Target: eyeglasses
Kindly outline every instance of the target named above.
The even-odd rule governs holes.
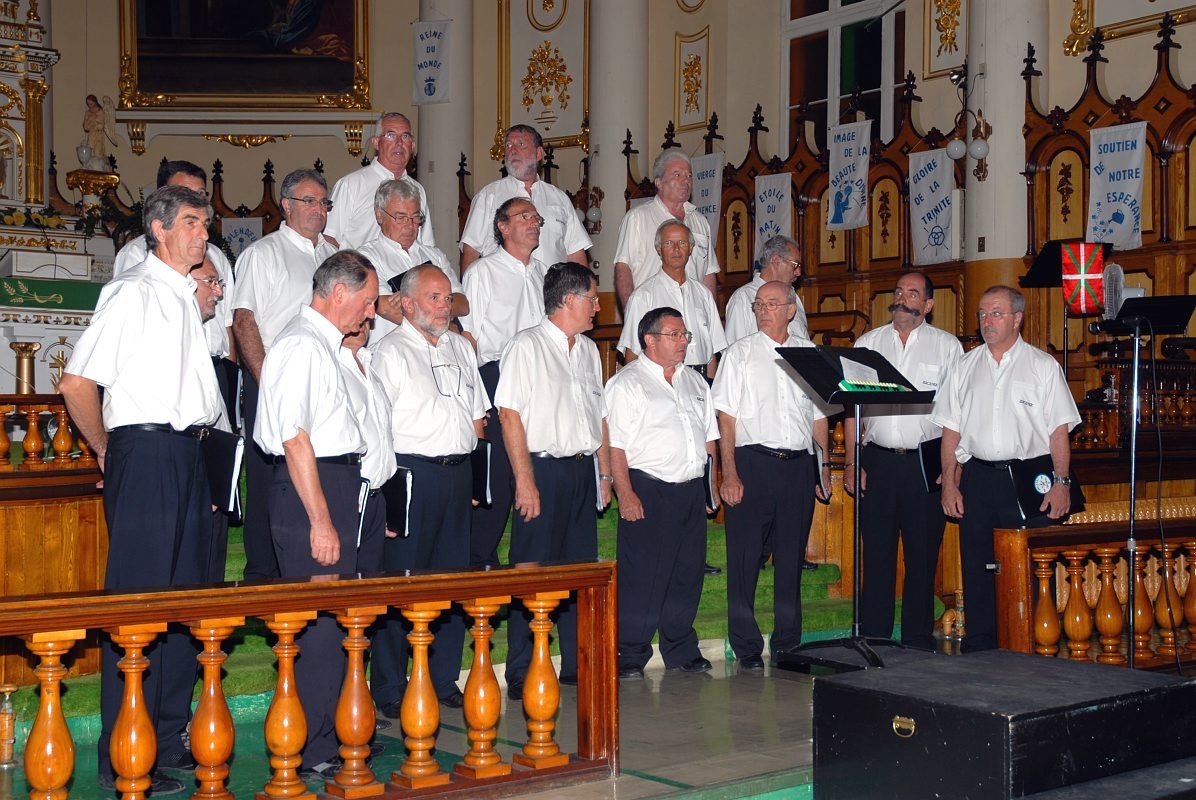
[[[593,306],[597,307],[600,303],[600,299],[598,295],[591,295],[583,293],[572,293],[573,295],[590,301]]]
[[[221,290],[225,289],[227,285],[225,281],[217,277],[205,277],[203,278],[195,278],[196,283],[204,283],[211,289],[219,288]]]
[[[682,331],[658,332],[653,332],[648,335],[653,335],[667,337],[675,341],[679,339],[684,339],[685,342],[690,343],[693,339],[693,333],[689,331],[686,330]]]
[[[333,207],[333,202],[325,198],[284,196],[284,199],[300,202],[310,206],[314,204],[319,206],[325,211],[331,211]]]
[[[780,308],[788,307],[792,303],[786,302],[781,302],[771,300],[767,301],[756,301],[751,304],[751,307],[753,311],[765,310],[774,311]]]
[[[517,218],[521,219],[525,222],[530,222],[534,220],[537,224],[541,226],[545,223],[545,219],[535,212],[529,211],[523,211],[511,215],[511,218]]]
[[[409,215],[405,214],[392,214],[384,209],[383,210],[394,222],[400,225],[414,224],[418,226],[422,224],[425,218],[422,214]]]
[[[692,247],[691,243],[687,240],[665,240],[660,243],[660,247],[663,249],[671,249],[675,250],[686,249]]]
[[[413,142],[415,138],[412,133],[408,132],[399,133],[394,131],[388,131],[379,135],[379,138],[391,143],[398,141],[402,141],[405,143],[409,143]]]
[[[1000,310],[995,310],[993,311],[977,311],[976,317],[979,322],[983,322],[986,318],[995,321],[999,321],[1005,317],[1010,315],[1015,312],[1007,312]]]
[[[802,269],[803,267],[802,262],[794,260],[788,260],[789,265],[795,269]]]

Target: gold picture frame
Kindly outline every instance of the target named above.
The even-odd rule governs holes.
[[[924,0],[923,17],[924,21],[923,50],[923,79],[926,80],[946,75],[963,63],[967,48],[967,0]]]
[[[1066,55],[1077,56],[1085,51],[1093,31],[1100,26],[1105,41],[1156,31],[1166,11],[1126,20],[1101,24],[1097,18],[1096,0],[1072,0],[1073,6],[1070,24],[1070,32],[1063,42],[1063,50]],[[1196,4],[1168,10],[1177,26],[1196,20]]]
[[[710,25],[691,35],[675,34],[674,80],[674,121],[678,132],[702,128],[707,125],[709,108],[708,100],[710,76]]]

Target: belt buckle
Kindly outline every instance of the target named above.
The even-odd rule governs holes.
[[[200,441],[203,441],[208,438],[211,434],[211,428],[206,426],[205,426],[198,429],[194,434],[195,438]]]
[[[901,455],[905,455],[914,451],[909,448],[899,447],[897,448],[893,448],[894,453]]]

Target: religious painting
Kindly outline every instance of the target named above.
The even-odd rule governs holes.
[[[588,150],[589,100],[589,0],[499,0],[498,73],[499,104],[494,143],[490,155],[496,162],[503,159],[503,134],[512,124],[532,125],[540,131],[546,144],[555,148],[580,146]]]
[[[923,69],[923,78],[928,79],[945,75],[964,62],[967,49],[967,2],[963,0],[924,0]]]
[[[308,108],[369,109],[367,0],[208,0],[202,3],[162,2],[158,0],[120,0],[120,108]]]
[[[1100,27],[1105,42],[1120,38],[1150,32],[1156,32],[1164,13],[1170,13],[1176,25],[1186,24],[1196,19],[1196,5],[1192,5],[1190,0],[1098,0],[1072,0],[1072,11],[1069,25],[1070,31],[1063,43],[1064,54],[1076,56],[1084,52],[1095,28]]]
[[[674,119],[678,132],[705,127],[708,121],[708,102],[710,61],[710,29],[708,25],[696,34],[690,35],[675,34],[674,97]]]

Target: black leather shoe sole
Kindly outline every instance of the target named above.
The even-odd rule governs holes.
[[[740,660],[740,667],[741,671],[754,672],[762,673],[765,667],[763,658],[758,655],[745,657]]]
[[[667,671],[678,671],[688,673],[699,673],[706,672],[712,669],[712,662],[700,656],[692,660],[678,666],[666,667]]]
[[[802,566],[802,570],[810,571],[817,570],[821,564],[807,560],[803,559]]]
[[[463,708],[464,702],[464,695],[459,691],[455,691],[447,695],[439,698],[439,703],[447,708],[456,709]]]
[[[722,568],[706,563],[704,566],[703,572],[707,575],[718,575],[722,574]]]
[[[619,667],[618,675],[618,679],[622,681],[639,680],[644,679],[644,674],[642,668],[635,666]]]

